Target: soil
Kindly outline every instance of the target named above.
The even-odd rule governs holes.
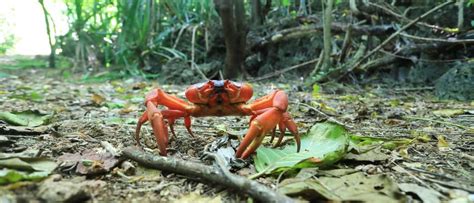
[[[381,152],[390,158],[379,161],[360,161],[345,158],[331,168],[349,168],[369,174],[385,174],[398,183],[415,183],[441,193],[441,200],[453,200],[465,194],[474,194],[474,138],[474,103],[469,101],[437,100],[431,87],[421,87],[409,88],[392,84],[353,85],[330,83],[321,86],[321,92],[314,96],[311,91],[294,81],[287,81],[287,84],[267,83],[253,83],[255,98],[265,95],[275,88],[284,89],[289,95],[290,111],[298,125],[300,132],[305,132],[313,125],[331,117],[344,124],[351,134],[388,139],[404,138],[415,139],[421,135],[426,138],[424,142],[417,142]],[[144,110],[144,97],[151,89],[159,87],[169,93],[183,98],[186,85],[160,84],[156,82],[133,78],[95,83],[79,82],[79,75],[66,80],[56,76],[59,70],[39,69],[25,69],[8,72],[8,76],[0,78],[0,111],[13,112],[31,110],[53,115],[51,122],[44,126],[49,129],[38,135],[1,133],[11,141],[10,145],[0,147],[2,153],[19,152],[30,149],[39,149],[42,155],[60,163],[60,157],[66,154],[76,154],[104,150],[103,140],[109,143],[119,151],[128,146],[135,145],[134,134],[137,120]],[[73,168],[60,165],[47,179],[40,181],[29,181],[1,186],[0,191],[5,191],[3,198],[11,198],[20,201],[50,201],[68,194],[59,193],[52,197],[44,194],[58,187],[79,188],[68,200],[86,200],[94,202],[163,202],[177,200],[196,193],[202,198],[220,197],[224,202],[245,202],[249,197],[215,185],[208,185],[178,175],[145,168],[134,162],[125,161],[135,166],[135,171],[128,172],[123,163],[99,173],[80,174]],[[231,133],[221,130],[223,125],[232,131],[242,131],[248,127],[248,118],[234,117],[193,118],[193,130],[195,137],[189,136],[181,119],[176,122],[175,129],[177,137],[170,142],[168,151],[170,156],[191,161],[199,161],[204,151],[215,142]],[[149,150],[159,155],[151,129],[148,124],[143,127],[141,143]],[[280,181],[289,177],[265,176],[256,180],[272,188],[276,188]],[[240,168],[232,171],[241,175],[255,174],[252,157]],[[410,199],[419,199],[418,195],[408,192],[402,195]],[[436,113],[454,109],[459,111],[454,114]],[[39,95],[33,102],[31,95]],[[1,122],[0,126],[11,126]],[[17,95],[30,95],[23,98]]]

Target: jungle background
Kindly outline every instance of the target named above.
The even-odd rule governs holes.
[[[2,0],[0,11],[0,200],[10,202],[35,201],[125,201],[231,202],[274,201],[379,201],[474,202],[474,115],[474,0],[445,1],[411,0],[372,1],[360,0],[126,0],[52,0],[24,1]],[[289,94],[289,111],[297,124],[302,138],[302,153],[297,153],[291,134],[286,133],[283,147],[272,148],[270,135],[251,158],[245,160],[235,159],[235,150],[249,126],[248,118],[239,117],[192,118],[195,137],[189,137],[181,119],[175,122],[176,136],[169,143],[170,160],[177,161],[177,168],[166,168],[166,159],[159,159],[156,143],[148,123],[142,131],[142,149],[135,148],[134,134],[137,121],[144,110],[144,96],[156,87],[184,99],[184,91],[188,85],[211,80],[229,79],[252,84],[255,100],[278,88]],[[213,170],[218,181],[202,171],[197,175],[192,172],[193,167]],[[238,184],[237,177],[244,177],[248,184]],[[267,196],[255,191],[270,191]]]

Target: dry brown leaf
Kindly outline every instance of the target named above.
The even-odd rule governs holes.
[[[102,96],[98,94],[94,93],[91,98],[91,100],[94,104],[99,105],[101,105],[106,100],[105,97]]]

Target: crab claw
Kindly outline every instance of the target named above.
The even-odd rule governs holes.
[[[238,157],[244,159],[248,158],[261,144],[266,134],[273,131],[279,123],[280,132],[284,132],[287,127],[291,131],[295,138],[297,144],[298,152],[300,148],[300,138],[297,130],[296,125],[289,117],[288,113],[282,111],[278,108],[270,108],[264,110],[266,111],[253,118],[248,131],[237,150],[236,155]],[[285,134],[281,134],[277,145],[281,143],[282,136]]]
[[[154,135],[157,141],[158,146],[160,153],[160,155],[164,156],[168,155],[166,150],[168,143],[168,131],[166,123],[164,122],[163,115],[156,107],[154,103],[150,101],[146,103],[147,108],[146,110],[140,118],[138,122],[135,134],[135,138],[138,145],[139,145],[139,137],[141,126],[149,120],[150,120]]]

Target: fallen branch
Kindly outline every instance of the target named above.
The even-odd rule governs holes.
[[[338,79],[342,78],[344,76],[348,73],[357,68],[367,59],[371,56],[378,51],[389,42],[397,36],[403,31],[407,29],[413,25],[420,20],[440,9],[450,4],[454,3],[454,1],[450,0],[440,5],[439,5],[423,14],[410,22],[401,28],[391,35],[384,41],[375,48],[368,53],[357,62],[338,77]]]
[[[255,181],[250,180],[244,177],[225,172],[220,168],[190,161],[182,160],[170,157],[157,156],[143,151],[136,147],[128,147],[123,150],[123,156],[139,163],[145,166],[160,170],[179,174],[193,179],[197,179],[203,182],[217,184],[233,190],[237,190],[242,192],[261,202],[294,202],[292,199],[273,190]]]
[[[401,15],[392,10],[389,9],[381,5],[375,4],[377,3],[367,2],[368,5],[371,6],[375,7],[377,9],[373,9],[377,11],[382,11],[386,14],[390,15],[396,18],[396,19],[400,19],[406,22],[410,22],[412,20],[402,15]],[[417,25],[421,25],[432,29],[440,30],[444,30],[447,29],[436,25],[432,25],[424,22],[416,22]]]
[[[322,24],[313,24],[311,25],[304,25],[296,27],[286,29],[278,31],[268,36],[264,37],[255,44],[251,46],[251,50],[258,50],[270,44],[278,43],[280,42],[311,35],[315,33],[320,32],[323,30]],[[366,34],[371,35],[386,35],[394,32],[394,28],[390,25],[372,26],[361,26],[357,25],[336,23],[331,23],[331,32],[336,34],[345,32],[349,29],[351,29],[352,34],[357,35],[357,34],[362,35]]]
[[[416,36],[404,33],[400,33],[400,35],[405,37],[417,40],[423,41],[436,42],[453,43],[470,44],[474,44],[474,39],[455,39],[457,38],[449,39],[431,38]]]

